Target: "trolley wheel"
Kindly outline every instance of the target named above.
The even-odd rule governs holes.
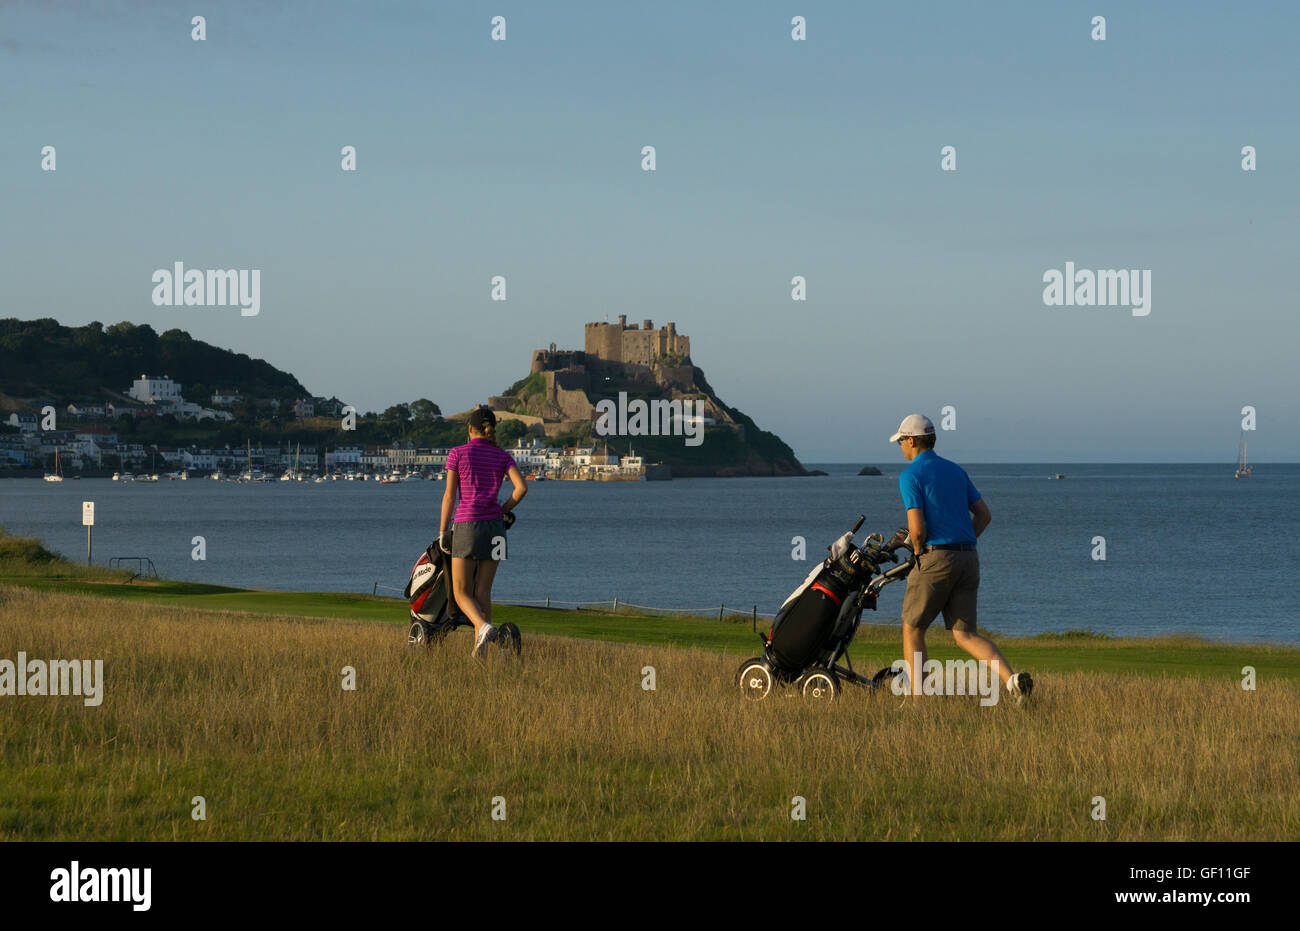
[[[418,649],[428,646],[431,640],[428,630],[423,621],[414,619],[408,631],[408,646],[414,649]]]
[[[774,680],[772,672],[764,660],[760,657],[756,657],[743,662],[736,673],[736,683],[742,695],[749,700],[758,701],[766,698],[773,688]]]
[[[834,700],[840,693],[841,687],[837,677],[830,670],[820,669],[814,669],[801,678],[800,688],[801,694],[805,697],[815,701],[828,703]]]
[[[508,656],[517,657],[521,654],[522,642],[521,634],[517,626],[511,622],[506,622],[500,626],[496,641],[502,652]]]

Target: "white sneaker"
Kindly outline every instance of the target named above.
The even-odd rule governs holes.
[[[1033,681],[1031,676],[1026,672],[1012,674],[1007,683],[1007,692],[1016,698],[1017,705],[1022,705],[1030,698],[1033,688]]]
[[[495,641],[497,637],[498,629],[489,623],[483,625],[480,629],[471,655],[479,659],[483,654],[483,649],[486,645]]]

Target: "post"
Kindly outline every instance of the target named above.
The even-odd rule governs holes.
[[[752,625],[752,630],[756,633],[756,605],[753,606]]]
[[[616,595],[613,601],[613,613],[617,615],[618,607],[618,598]]]
[[[550,599],[548,595],[546,598],[546,608],[549,609],[550,607]]]
[[[83,501],[82,506],[83,524],[87,530],[87,566],[91,565],[92,545],[92,529],[94,522],[94,501]]]
[[[377,581],[376,581],[372,590],[372,596],[377,595]]]
[[[724,605],[720,605],[718,619],[719,623],[721,623],[723,618],[723,613]]]

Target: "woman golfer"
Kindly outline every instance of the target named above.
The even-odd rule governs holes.
[[[438,547],[451,558],[453,594],[457,605],[474,626],[475,638],[472,655],[479,657],[485,645],[495,640],[497,629],[491,624],[491,591],[498,560],[505,557],[505,531],[515,518],[510,513],[527,493],[526,483],[512,457],[495,444],[496,418],[489,408],[479,406],[468,418],[468,443],[451,450],[446,461],[446,479],[439,526]],[[503,505],[497,501],[503,479],[508,476],[513,486],[513,494]]]

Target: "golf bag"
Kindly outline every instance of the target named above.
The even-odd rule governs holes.
[[[895,550],[906,545],[907,531],[901,528],[887,544],[881,534],[871,534],[860,548],[851,542],[864,519],[860,518],[853,528],[830,546],[831,555],[813,570],[781,606],[768,633],[763,636],[764,654],[746,661],[737,673],[741,692],[753,700],[766,697],[774,684],[795,684],[802,693],[819,699],[837,696],[842,681],[877,687],[893,673],[887,667],[869,679],[855,673],[846,653],[866,609],[876,610],[877,594],[884,585],[906,575],[915,563],[913,558],[882,573],[880,564],[899,562]],[[842,657],[848,666],[837,665]]]
[[[403,591],[403,596],[409,601],[411,625],[407,642],[414,645],[423,645],[440,639],[456,627],[473,625],[460,611],[455,602],[452,587],[450,558],[440,550],[435,539],[421,554],[412,569],[409,581]]]
[[[461,627],[473,627],[472,623],[459,609],[454,596],[451,575],[451,557],[444,554],[435,539],[421,554],[414,565],[402,595],[409,601],[411,623],[408,633],[408,645],[414,648],[426,646],[441,641],[450,632]],[[521,649],[521,636],[516,624],[508,622],[498,626],[496,637],[503,651],[518,655]]]

